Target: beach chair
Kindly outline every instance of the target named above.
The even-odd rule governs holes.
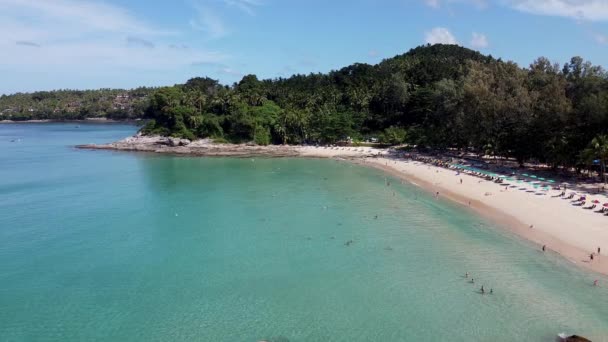
[[[592,210],[596,208],[597,207],[596,204],[594,204],[588,207],[584,207],[583,209],[590,210]]]
[[[574,194],[570,194],[568,197],[564,197],[563,199],[568,200],[574,198],[575,195]]]
[[[584,201],[580,202],[573,202],[573,204],[571,205],[576,206],[583,206],[587,203]]]

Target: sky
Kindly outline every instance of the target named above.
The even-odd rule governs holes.
[[[247,74],[256,74],[260,78],[286,77],[297,73],[326,72],[358,62],[374,64],[420,45],[442,43],[457,44],[526,66],[542,55],[561,65],[574,56],[581,56],[595,64],[608,66],[608,0],[257,0],[0,0],[0,94],[57,89],[131,88],[139,86],[160,86],[181,83],[192,77],[207,76],[231,85]]]

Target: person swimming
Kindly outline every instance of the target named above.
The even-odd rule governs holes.
[[[465,273],[465,278],[468,278],[469,276],[468,272]]]
[[[489,293],[492,294],[493,294],[493,289],[491,288]]]
[[[470,283],[474,283],[474,278],[471,278]]]

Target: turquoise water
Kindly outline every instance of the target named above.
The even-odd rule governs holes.
[[[433,199],[416,188],[393,179],[387,188],[384,173],[335,161],[290,159],[204,159],[99,151],[82,151],[70,147],[76,144],[117,140],[134,132],[133,126],[109,125],[33,124],[0,126],[0,341],[337,341],[552,341],[557,332],[579,333],[598,341],[608,341],[608,289],[591,287],[596,275],[579,270],[555,255],[540,253],[535,247],[452,204]],[[480,285],[494,289],[494,295],[480,295],[477,291]],[[476,279],[473,286],[463,278],[466,271]],[[608,279],[599,277],[606,287]]]

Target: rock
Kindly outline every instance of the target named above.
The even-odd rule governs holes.
[[[190,144],[191,143],[190,140],[170,137],[170,138],[167,139],[167,144],[172,147],[182,146],[186,146]]]

